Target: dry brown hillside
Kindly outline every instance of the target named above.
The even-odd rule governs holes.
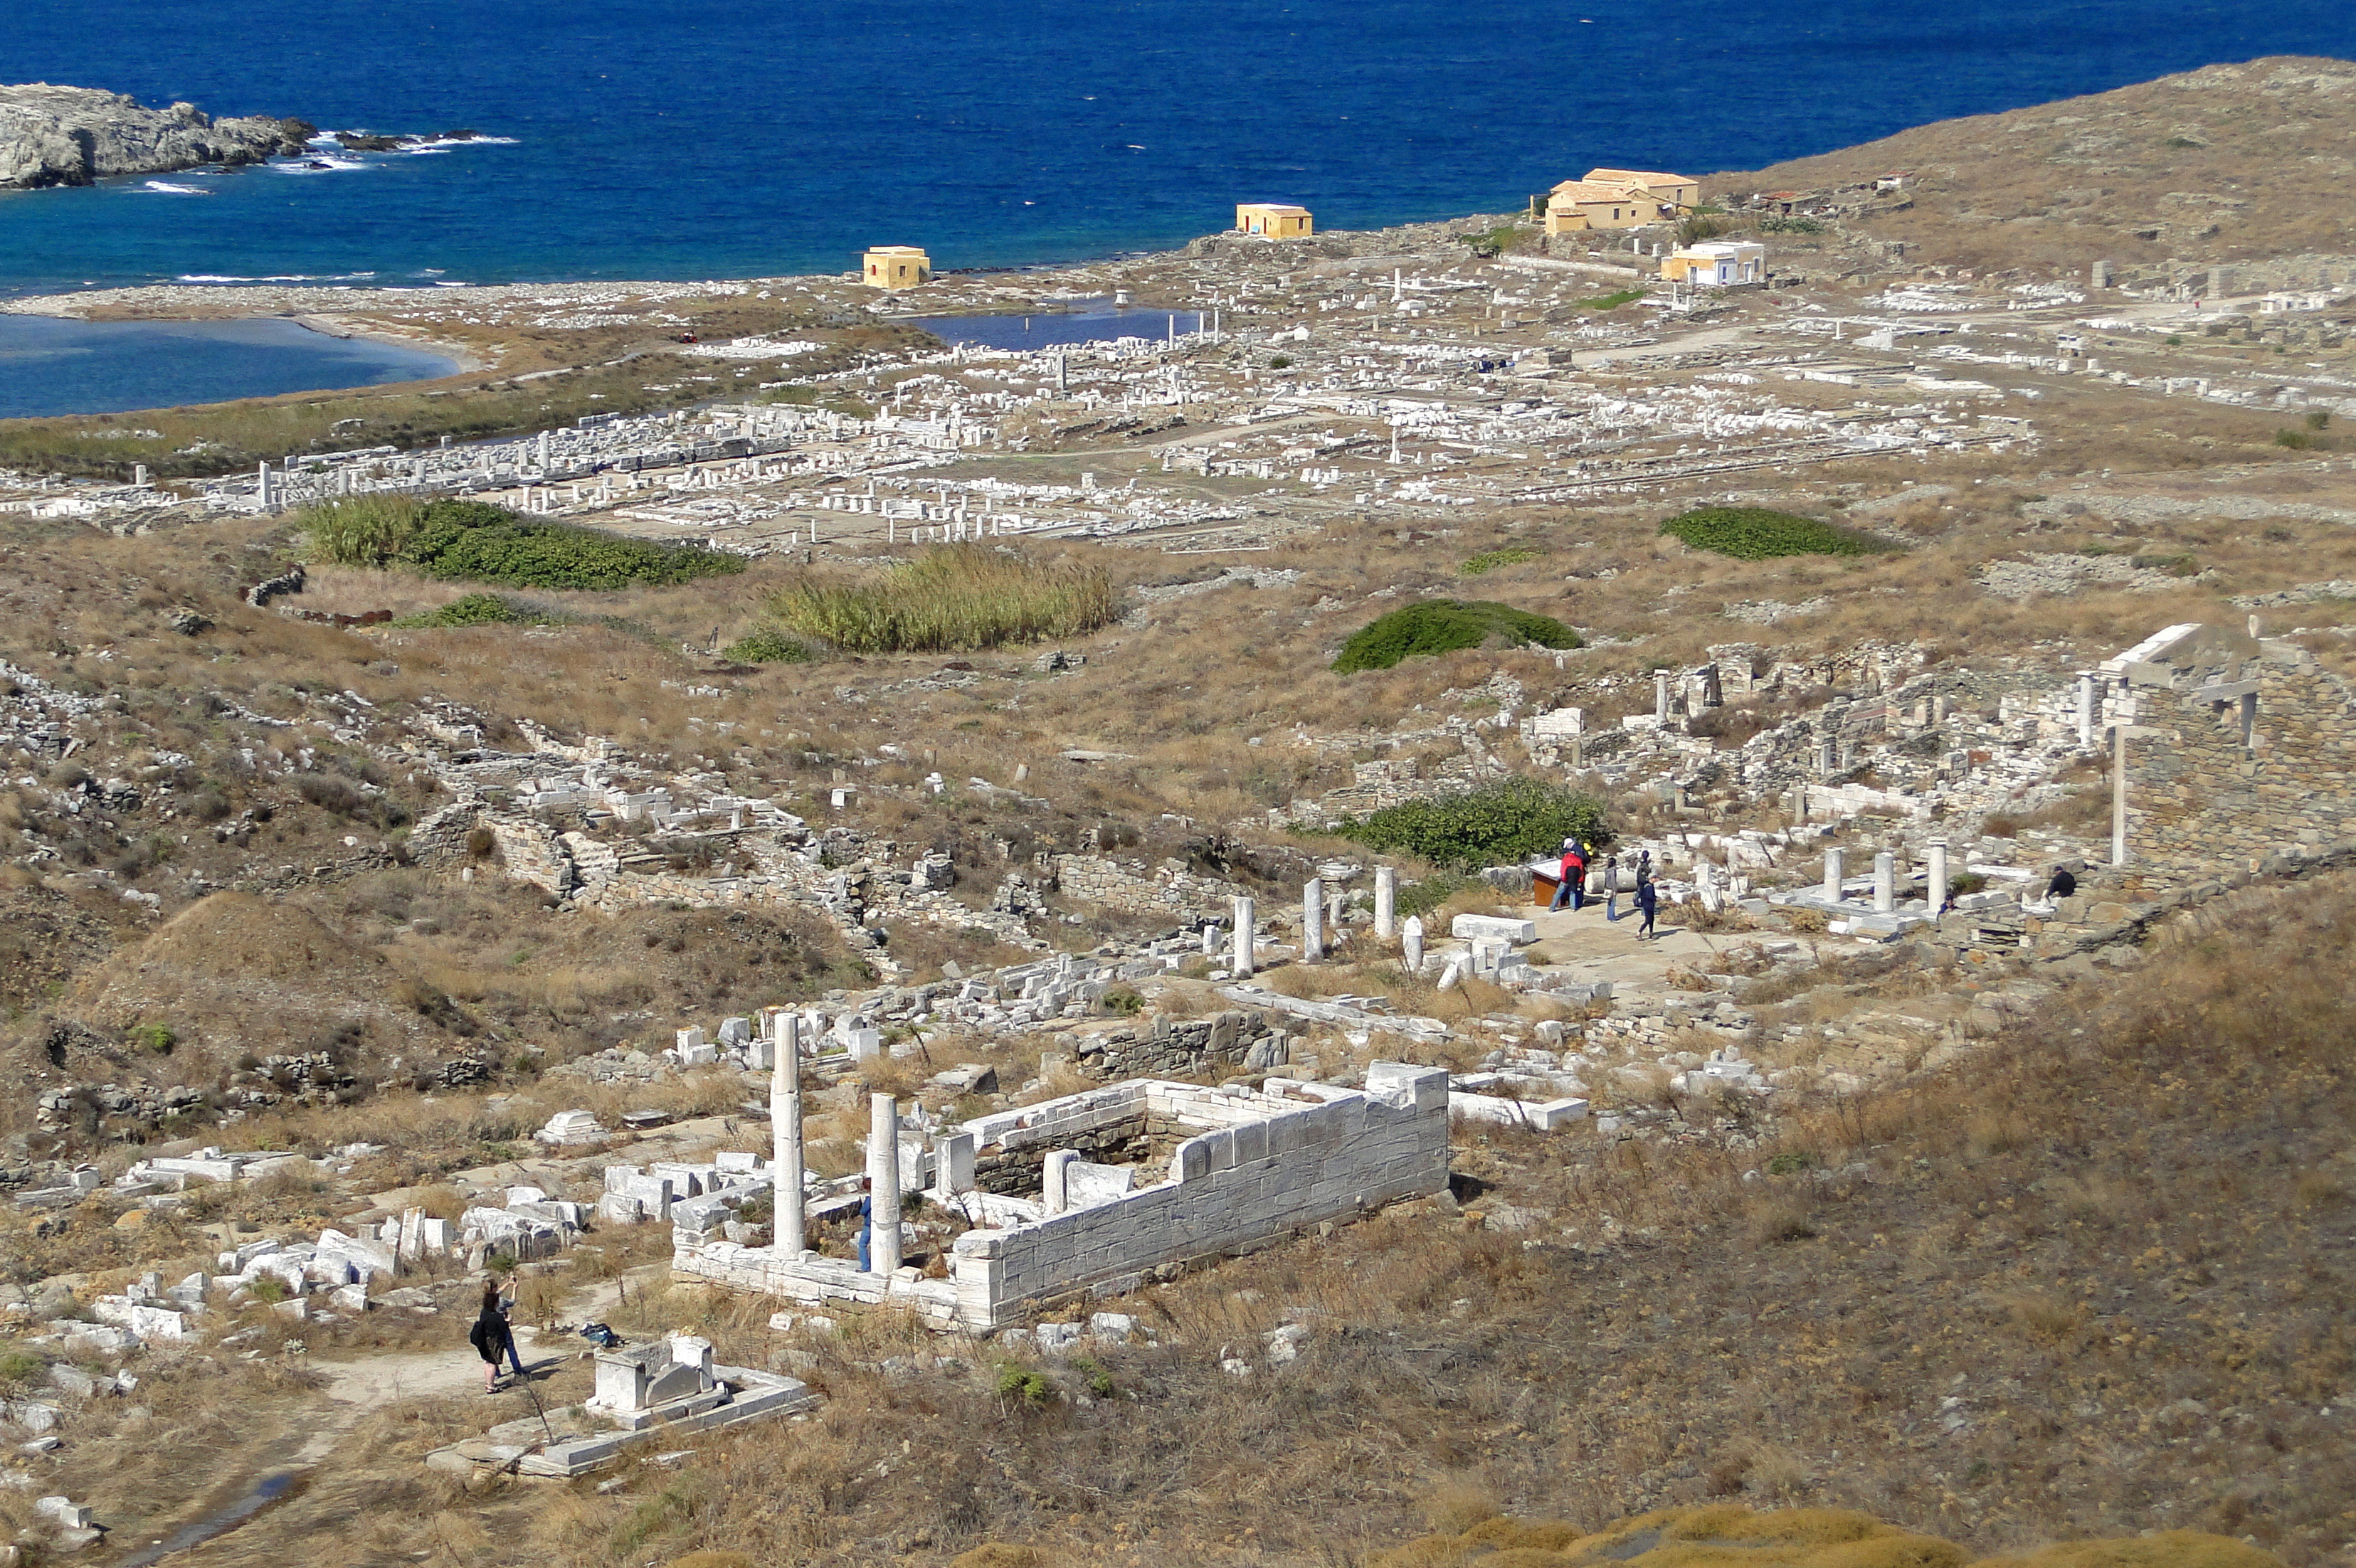
[[[2343,255],[2356,249],[2356,219],[2344,197],[2356,176],[2356,63],[2323,58],[2276,57],[2237,65],[2217,65],[2111,91],[1997,114],[1939,122],[1861,145],[1706,181],[1713,197],[1837,187],[1902,171],[1912,174],[1911,208],[1862,220],[1854,230],[1918,247],[1922,261],[1956,265],[2075,269],[2103,258],[2127,268],[2167,261],[2211,262],[2309,252]]]

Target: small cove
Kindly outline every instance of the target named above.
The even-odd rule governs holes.
[[[0,315],[0,418],[101,414],[439,378],[455,373],[457,363],[441,355],[370,339],[337,337],[285,318],[262,317],[219,321],[86,322],[37,315]]]

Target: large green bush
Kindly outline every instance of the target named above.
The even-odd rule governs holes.
[[[486,503],[446,498],[421,504],[399,498],[367,497],[306,508],[300,520],[316,557],[341,565],[366,567],[410,565],[433,577],[546,589],[610,591],[637,586],[676,584],[744,570],[743,558],[694,545],[669,545],[631,539],[587,528],[535,518]]]
[[[1566,837],[1579,837],[1591,847],[1608,844],[1612,836],[1604,824],[1601,804],[1583,793],[1517,774],[1472,790],[1401,803],[1344,824],[1342,835],[1376,850],[1412,853],[1444,868],[1462,871],[1514,863],[1557,851]]]
[[[1349,637],[1331,668],[1343,673],[1395,667],[1403,658],[1480,647],[1496,639],[1508,647],[1534,644],[1557,650],[1581,646],[1579,635],[1556,619],[1493,602],[1431,600],[1410,604],[1379,618]]]
[[[722,649],[722,656],[729,661],[746,664],[809,662],[815,656],[807,645],[787,636],[775,627],[765,626],[757,628]]]
[[[787,628],[848,651],[862,653],[979,651],[1008,644],[1080,635],[1108,624],[1119,614],[1119,596],[1100,567],[1053,567],[981,545],[938,547],[869,579],[850,581],[809,575],[772,602],[771,609]]]
[[[1870,534],[1800,516],[1761,507],[1712,507],[1689,511],[1663,524],[1660,532],[1678,539],[1692,548],[1748,560],[1811,554],[1850,556],[1895,552],[1901,547]]]

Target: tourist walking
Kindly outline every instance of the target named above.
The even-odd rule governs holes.
[[[1607,858],[1602,872],[1602,883],[1607,901],[1607,922],[1617,922],[1616,900],[1620,886],[1621,869],[1619,857],[1614,855]]]
[[[519,1380],[523,1374],[516,1342],[497,1281],[485,1285],[478,1316],[469,1331],[469,1342],[486,1363],[486,1393],[494,1392],[502,1359],[508,1360]]]
[[[1575,838],[1566,838],[1563,842],[1558,870],[1560,880],[1548,908],[1549,912],[1561,910],[1567,901],[1575,913],[1582,906],[1586,865],[1586,853]]]
[[[873,1222],[872,1178],[862,1177],[861,1182],[860,1228],[857,1237],[857,1260],[859,1273],[871,1273],[871,1250]]]
[[[1642,919],[1637,937],[1640,941],[1657,936],[1655,927],[1657,912],[1657,888],[1646,870],[1641,869],[1634,891],[1635,907]]]

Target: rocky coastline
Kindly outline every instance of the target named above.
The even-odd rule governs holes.
[[[274,155],[301,151],[316,128],[303,121],[259,116],[214,119],[186,101],[159,110],[142,107],[131,97],[101,90],[34,83],[0,86],[0,190],[86,186],[106,177],[168,173],[208,165],[235,165],[261,162]]]

